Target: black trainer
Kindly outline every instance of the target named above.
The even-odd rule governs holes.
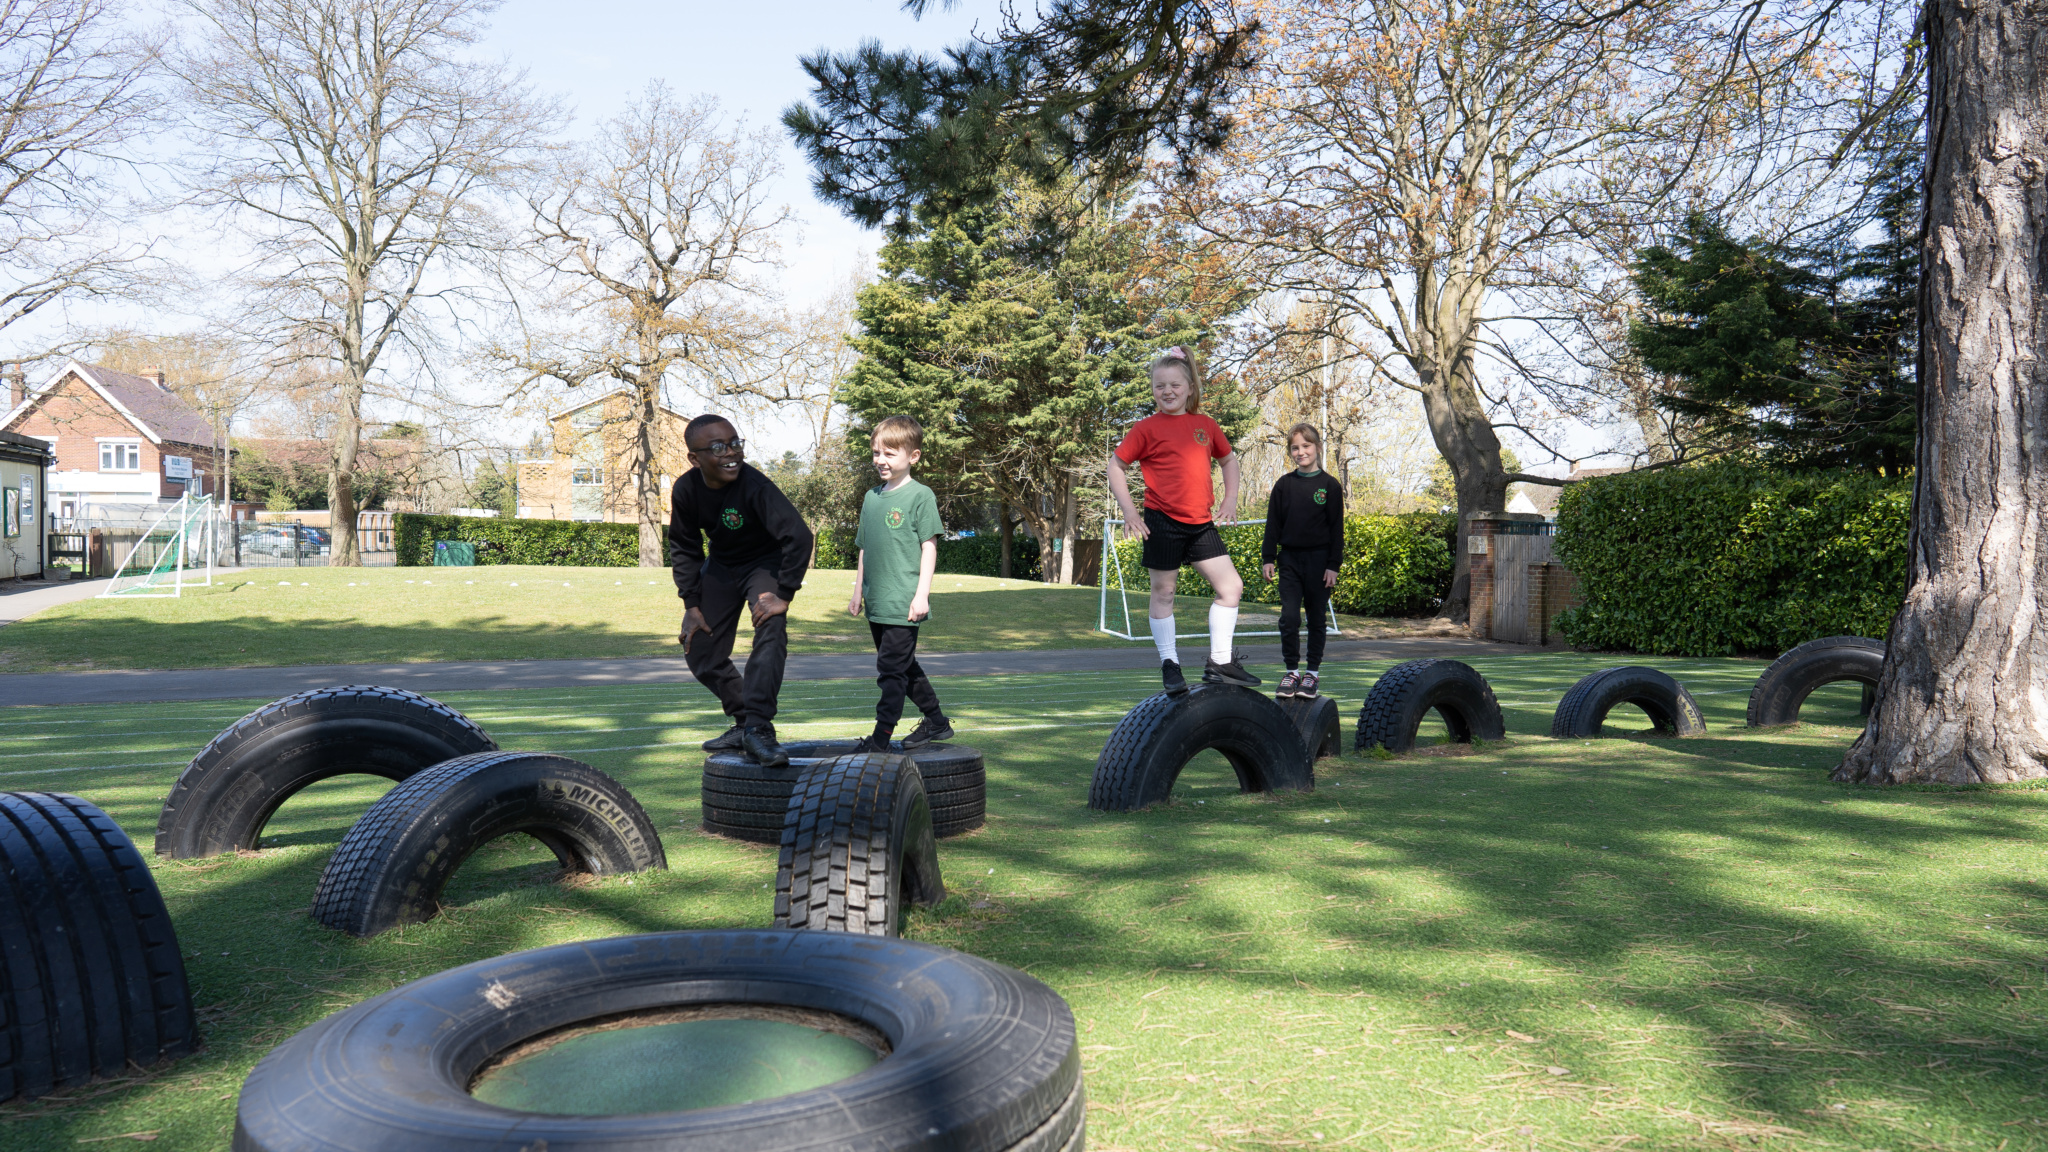
[[[948,719],[941,715],[935,719],[927,715],[915,729],[903,737],[901,743],[904,750],[913,749],[937,741],[951,740],[954,736],[955,732]]]
[[[742,745],[742,726],[736,723],[723,734],[705,742],[701,746],[706,752],[715,752],[740,749]]]
[[[1262,683],[1260,679],[1246,671],[1241,665],[1238,657],[1234,655],[1229,663],[1219,664],[1212,659],[1206,660],[1203,680],[1209,683],[1230,684],[1246,687],[1255,687]]]
[[[787,767],[789,763],[788,755],[778,742],[772,725],[747,726],[741,733],[742,746],[749,757],[764,767]]]
[[[861,738],[854,746],[849,754],[876,753],[885,753],[891,751],[890,742],[886,739],[879,738],[871,733]]]
[[[1166,692],[1171,695],[1178,696],[1186,694],[1189,690],[1180,665],[1177,661],[1168,660],[1162,662],[1162,678]]]

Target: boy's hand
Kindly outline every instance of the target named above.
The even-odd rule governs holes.
[[[782,599],[773,592],[763,592],[759,598],[750,605],[750,612],[753,625],[758,629],[765,621],[775,616],[785,614],[790,606],[788,601]]]
[[[1271,563],[1266,563],[1262,565],[1261,571],[1264,579],[1271,582],[1275,576],[1275,564]]]
[[[1133,517],[1127,516],[1124,527],[1124,531],[1127,538],[1134,538],[1142,541],[1149,538],[1149,527],[1145,524],[1141,515]]]
[[[847,611],[850,616],[857,616],[861,615],[862,602],[862,596],[860,591],[856,589],[849,602],[847,607]]]
[[[908,619],[914,622],[923,620],[930,615],[929,601],[927,596],[914,596],[908,611]]]
[[[690,607],[686,611],[682,620],[678,641],[687,653],[692,635],[700,631],[707,635],[711,633],[700,607]]]
[[[1323,584],[1326,589],[1334,589],[1339,577],[1339,573],[1335,570],[1326,569],[1323,575]]]

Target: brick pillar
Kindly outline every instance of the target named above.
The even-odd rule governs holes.
[[[1468,622],[1469,634],[1476,639],[1492,639],[1492,622],[1494,598],[1494,574],[1491,540],[1497,529],[1497,520],[1482,518],[1485,514],[1476,514],[1465,522],[1459,543],[1468,553],[1470,572],[1470,613]]]

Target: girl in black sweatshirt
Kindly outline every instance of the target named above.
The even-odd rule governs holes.
[[[1299,422],[1288,431],[1287,453],[1297,468],[1277,480],[1270,495],[1262,547],[1263,575],[1270,580],[1277,576],[1282,608],[1279,624],[1283,656],[1288,670],[1278,685],[1278,697],[1316,697],[1320,664],[1325,650],[1329,598],[1343,561],[1343,492],[1332,476],[1321,471],[1322,436],[1314,425]],[[1307,670],[1300,671],[1299,630],[1304,602],[1308,609]]]

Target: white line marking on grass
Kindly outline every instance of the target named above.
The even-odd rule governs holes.
[[[17,771],[0,773],[0,778],[36,776],[69,772],[89,772],[122,770],[147,767],[184,765],[190,761],[179,760],[177,761],[153,762],[117,765],[76,766],[50,769]]]

